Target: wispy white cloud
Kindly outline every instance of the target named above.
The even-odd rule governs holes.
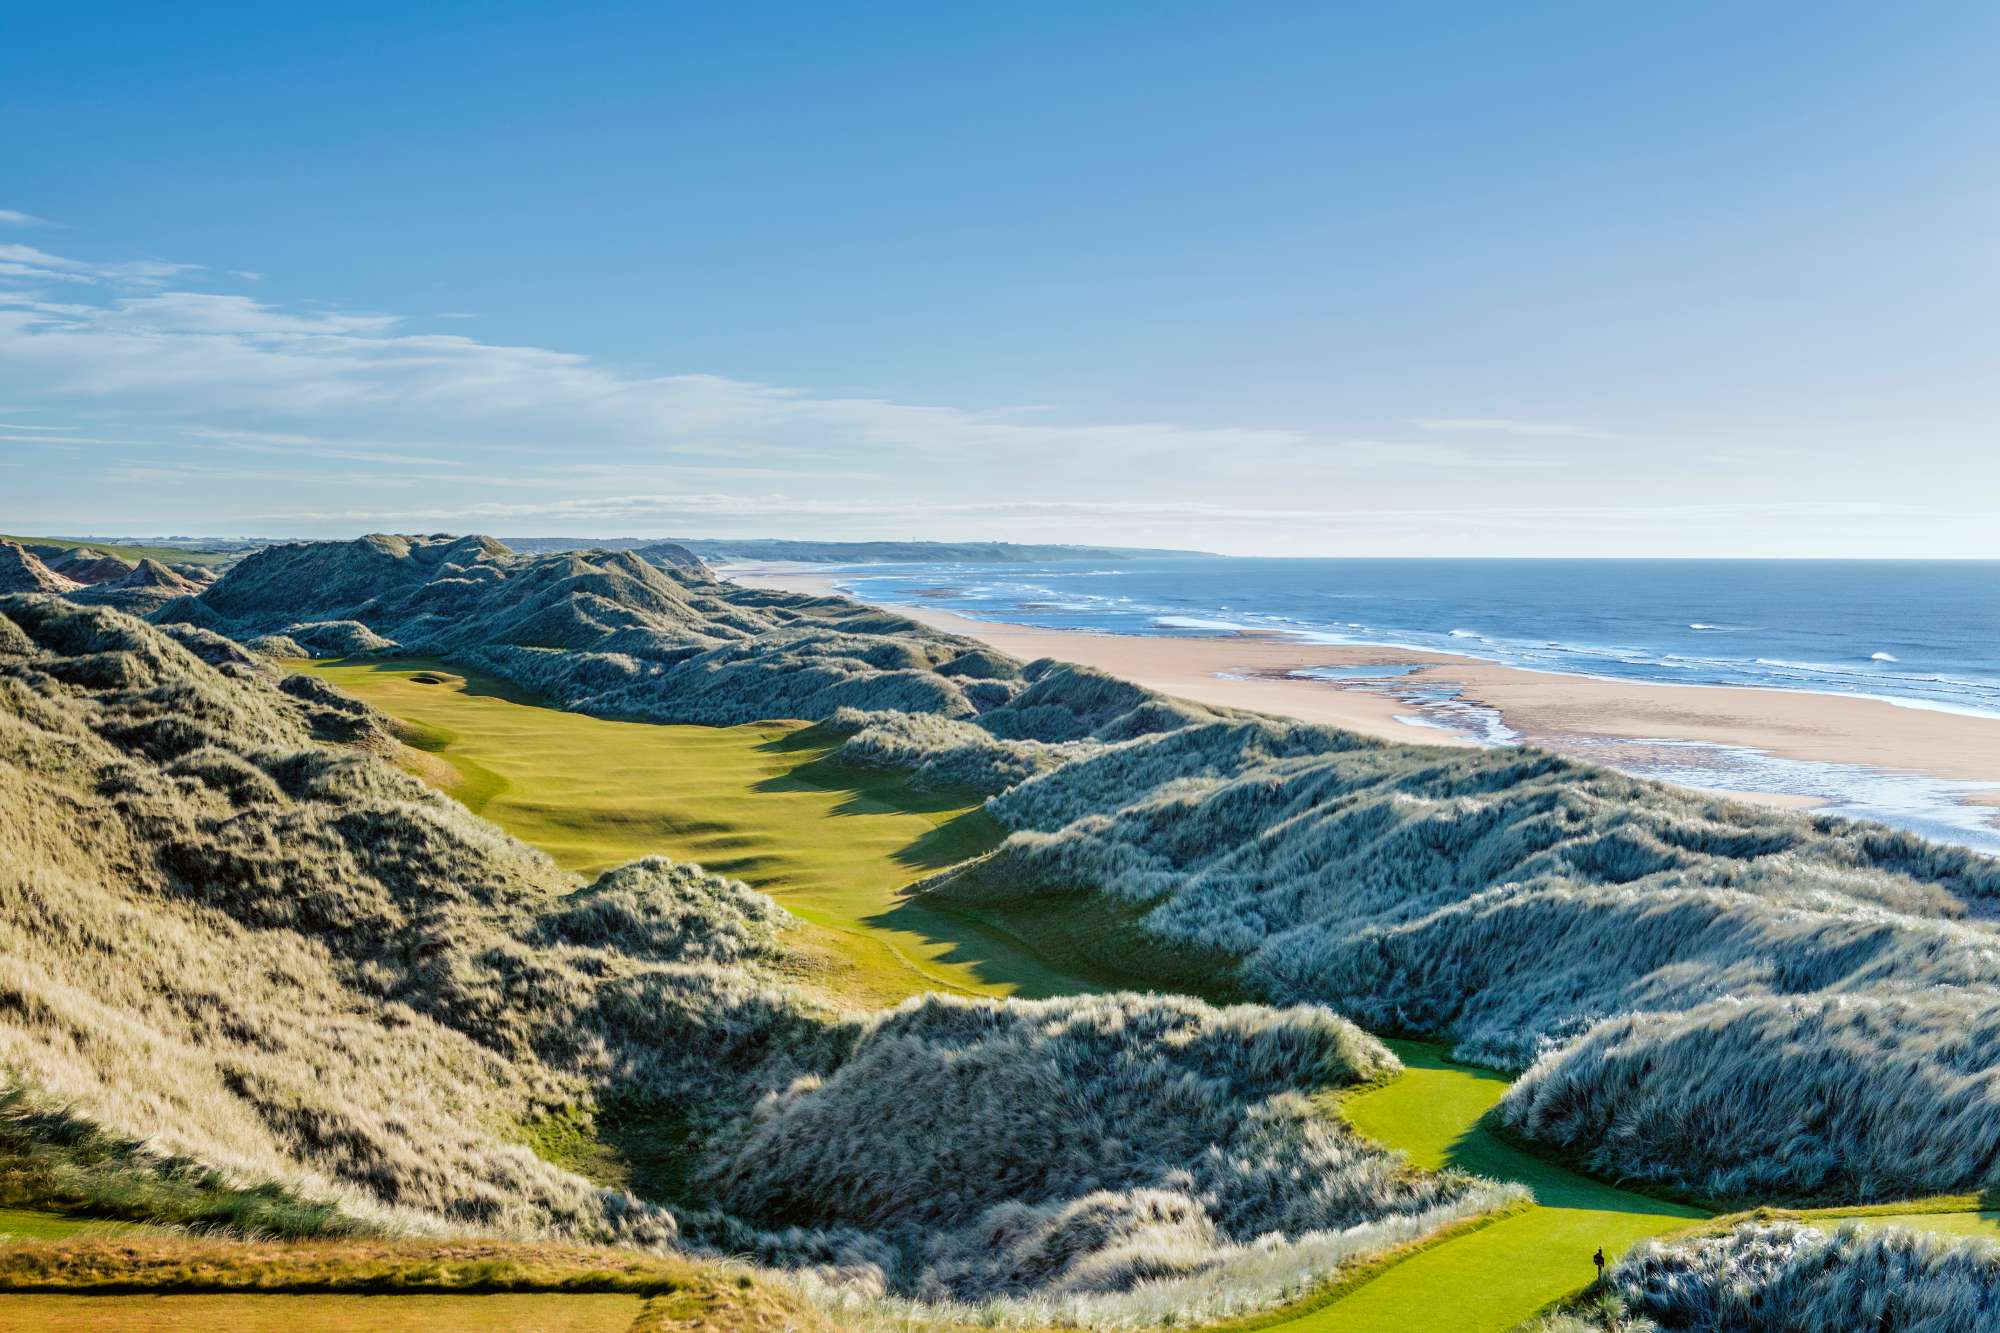
[[[23,428],[37,433],[5,433],[5,428],[0,426],[0,443],[35,445],[67,448],[85,445],[102,446],[108,445],[127,446],[142,446],[151,442],[135,439],[52,433],[31,428]]]
[[[0,225],[23,227],[47,227],[56,225],[50,221],[22,211],[9,209],[0,209]]]
[[[109,284],[123,286],[155,287],[184,274],[200,271],[201,266],[148,259],[102,263],[79,261],[21,244],[0,244],[0,277],[88,285]]]
[[[1329,452],[1338,461],[1364,467],[1400,467],[1509,470],[1546,468],[1560,465],[1560,460],[1544,456],[1474,448],[1431,441],[1389,441],[1349,437],[1336,443]]]
[[[1413,424],[1424,430],[1442,432],[1493,433],[1517,436],[1557,438],[1608,439],[1619,438],[1613,433],[1567,424],[1524,421],[1504,418],[1429,418],[1415,420]]]
[[[185,432],[198,446],[239,452],[348,461],[361,461],[454,468],[464,466],[463,459],[407,452],[378,444],[362,444],[297,433],[194,428]]]
[[[1307,438],[1294,431],[1227,427],[1192,428],[1161,421],[1066,425],[1017,413],[899,402],[888,398],[836,396],[708,374],[634,375],[568,352],[406,331],[397,315],[287,310],[241,295],[172,290],[91,302],[52,302],[0,293],[0,378],[9,390],[143,407],[150,412],[251,411],[306,420],[344,413],[373,427],[383,421],[447,423],[454,434],[476,433],[486,443],[585,438],[594,448],[641,447],[719,452],[888,450],[935,454],[1059,452],[1103,457],[1278,448]],[[21,247],[0,247],[0,255],[44,272],[95,281],[109,266],[89,265]]]
[[[411,526],[493,530],[779,532],[801,536],[1005,536],[1020,540],[1110,540],[1271,553],[1790,553],[1936,551],[1936,532],[1991,533],[1985,516],[1888,503],[1927,494],[1871,484],[1867,500],[1760,501],[1756,495],[1841,496],[1841,481],[1804,469],[1746,481],[1731,504],[1694,504],[1712,489],[1687,469],[1562,468],[1612,433],[1575,424],[1493,417],[1429,417],[1376,436],[1129,416],[1091,421],[1040,402],[971,406],[910,402],[889,389],[810,389],[702,373],[655,373],[552,348],[481,340],[415,319],[206,291],[196,268],[159,261],[100,263],[10,244],[0,247],[0,416],[0,447],[8,507],[52,530],[81,522],[299,535]],[[1990,536],[1973,536],[1949,550],[1990,555]]]
[[[1969,517],[1926,506],[1855,501],[1729,502],[1663,505],[1522,505],[1346,508],[1231,505],[1191,501],[1011,500],[953,501],[915,497],[842,499],[782,494],[673,493],[596,496],[516,502],[487,502],[390,510],[358,508],[310,509],[256,516],[270,520],[404,522],[462,521],[471,523],[526,517],[736,517],[759,518],[833,516],[878,518],[1056,516],[1081,520],[1132,519],[1203,523],[1278,522],[1305,526],[1358,521],[1414,521],[1428,524],[1461,522],[1470,519],[1540,525],[1558,522],[1621,523],[1634,521],[1741,520],[1787,516],[1840,519]]]
[[[110,483],[142,483],[148,485],[195,483],[205,487],[260,483],[288,486],[309,485],[410,490],[436,486],[436,475],[395,473],[383,469],[303,471],[292,469],[264,469],[209,465],[182,461],[115,465],[105,468],[100,475]]]

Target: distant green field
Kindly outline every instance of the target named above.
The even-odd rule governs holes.
[[[904,898],[899,891],[917,878],[990,848],[1001,832],[972,799],[914,791],[902,777],[832,767],[824,761],[830,746],[793,721],[720,728],[608,721],[537,705],[500,681],[456,666],[420,661],[297,663],[410,725],[407,739],[449,766],[431,774],[473,810],[583,875],[653,853],[693,862],[768,892],[812,926],[834,969],[824,979],[831,989],[869,1003],[889,1003],[930,989],[987,994],[1051,995],[1086,988],[1077,978],[1044,964],[1009,937]]]
[[[244,552],[215,552],[168,546],[111,544],[87,539],[10,535],[0,534],[0,541],[10,541],[26,546],[58,547],[66,550],[86,546],[131,561],[137,561],[150,558],[167,564],[191,564],[219,566],[238,558]]]

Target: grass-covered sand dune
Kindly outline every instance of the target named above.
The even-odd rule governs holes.
[[[64,1184],[37,1202],[143,1218],[179,1199],[177,1221],[288,1234],[503,1235],[752,1255],[836,1298],[1036,1323],[1067,1313],[1105,1324],[1228,1312],[1276,1301],[1358,1259],[1505,1203],[1510,1193],[1453,1173],[1414,1172],[1325,1113],[1314,1097],[1394,1072],[1392,1053],[1323,1008],[1212,1007],[1195,1000],[1112,995],[1013,1004],[924,995],[886,1012],[841,1012],[795,988],[790,917],[741,883],[653,858],[582,881],[393,767],[381,718],[308,676],[278,677],[223,638],[45,598],[0,599],[0,797],[14,813],[0,840],[0,1059],[15,1081],[10,1152]],[[615,1186],[597,1184],[595,1165],[636,1145],[600,1131],[600,1120],[641,1126],[646,1153]]]
[[[1383,1031],[1448,1035],[1465,1057],[1535,1072],[1504,1110],[1514,1130],[1607,1171],[1721,1199],[1844,1200],[1980,1187],[2000,1163],[2000,1105],[1980,1092],[2000,1069],[1982,1045],[1939,1037],[2000,993],[1993,921],[2000,871],[1992,860],[1875,826],[1753,808],[1522,749],[1447,752],[1182,704],[1083,668],[1024,663],[843,600],[747,590],[621,553],[518,557],[483,539],[376,538],[260,551],[204,595],[169,604],[160,617],[216,625],[281,651],[430,651],[478,663],[565,706],[603,716],[724,723],[788,714],[850,734],[835,759],[910,774],[917,783],[991,792],[987,811],[1011,836],[985,861],[946,873],[929,892],[994,920],[1038,915],[1041,896],[1090,894],[1167,953],[1239,960],[1242,988],[1271,1000],[1323,1000]],[[1727,1069],[1689,1059],[1703,1030],[1731,1028]],[[1784,1090],[1808,1127],[1758,1113],[1763,1090]],[[1894,1085],[1865,1076],[1877,1058],[1910,1073]],[[1909,1122],[1952,1124],[1950,1136],[1900,1133]],[[1792,1024],[1792,1041],[1755,1039]]]
[[[967,906],[1003,913],[1082,886],[1129,905],[1160,940],[1237,955],[1253,994],[1325,1001],[1379,1030],[1451,1034],[1463,1055],[1503,1067],[1536,1066],[1501,1111],[1514,1131],[1586,1158],[1595,1169],[1728,1199],[1844,1201],[1976,1188],[1992,1180],[2000,1144],[2000,1107],[1986,1091],[2000,1070],[1976,1023],[2000,995],[1992,914],[2000,873],[1992,861],[1875,827],[1760,810],[1523,751],[1453,752],[1353,745],[1309,727],[1255,721],[1209,723],[1111,748],[1028,779],[988,803],[1011,837],[984,862],[946,874],[931,891]]]
[[[797,734],[773,752],[758,739],[772,728],[700,729],[612,723],[551,710],[432,664],[377,662],[314,669],[432,735],[452,733],[434,752],[475,773],[489,772],[480,807],[513,832],[586,863],[605,838],[657,837],[662,848],[682,855],[692,839],[753,837],[760,870],[787,903],[798,863],[829,856],[811,879],[838,866],[840,878],[853,874],[853,863],[827,847],[845,823],[883,817],[861,813],[793,819],[778,807],[803,792],[743,781],[733,774],[824,750],[825,742]],[[1505,1142],[1480,1121],[1508,1084],[1504,1076],[1443,1061],[1433,1050],[1398,1044],[1407,1072],[1342,1103],[1343,1114],[1368,1136],[1407,1150],[1420,1167],[1450,1166],[1531,1185],[1540,1205],[1418,1251],[1378,1272],[1348,1269],[1339,1288],[1288,1314],[1287,1328],[1401,1329],[1418,1310],[1436,1327],[1502,1329],[1581,1283],[1590,1250],[1601,1245],[1615,1258],[1628,1241],[1685,1227],[1698,1213],[1588,1180]],[[1870,1220],[1985,1235],[1994,1225],[1971,1200],[1939,1200],[1955,1210]],[[783,823],[784,837],[768,841],[786,853],[767,864],[754,830],[766,819]],[[613,761],[587,777],[551,760],[599,753]],[[543,799],[518,803],[486,797],[492,779],[504,775],[506,792],[519,785]],[[802,770],[810,777],[853,784],[868,775],[828,769],[818,758]],[[870,799],[908,798],[889,776],[877,778]],[[982,978],[1005,978],[998,948],[980,960]],[[605,814],[640,811],[648,813],[643,829]],[[1043,926],[1077,916],[1058,901]],[[883,858],[880,883],[894,882],[898,862]],[[885,984],[922,985],[907,974],[881,978]],[[860,793],[842,787],[843,805],[860,804]],[[887,929],[862,918],[862,930]],[[719,761],[718,750],[742,758]]]
[[[2000,1326],[2000,1246],[1990,1241],[1961,1242],[1908,1229],[1871,1227],[1858,1223],[1830,1226],[1746,1222],[1721,1234],[1668,1244],[1643,1244],[1607,1275],[1607,1281],[1572,1310],[1538,1323],[1536,1333],[1660,1333],[1664,1330],[1729,1330],[1733,1333],[1819,1333],[1823,1330],[1868,1330],[1872,1333],[1980,1333]]]
[[[815,984],[859,974],[901,996],[962,981],[1006,994],[1060,994],[1139,979],[1203,991],[1230,981],[1193,960],[1122,948],[1130,934],[1066,901],[1051,901],[1042,916],[1014,919],[1012,933],[971,931],[961,916],[930,910],[931,897],[904,898],[893,889],[919,872],[898,841],[923,824],[895,807],[932,808],[950,798],[911,789],[901,776],[829,766],[823,736],[779,727],[693,728],[605,721],[539,706],[463,669],[392,661],[316,665],[309,669],[396,716],[428,750],[417,766],[450,789],[472,793],[482,811],[509,831],[583,867],[610,858],[642,837],[672,856],[743,856],[742,872],[785,905],[808,912],[837,907],[844,927],[828,941],[830,954],[852,965],[812,974]],[[1288,1318],[1301,1328],[1401,1328],[1413,1311],[1449,1303],[1455,1328],[1503,1329],[1574,1287],[1589,1251],[1686,1225],[1698,1213],[1591,1181],[1503,1143],[1479,1123],[1508,1084],[1504,1076],[1447,1062],[1434,1050],[1400,1043],[1404,1073],[1342,1101],[1340,1111],[1368,1137],[1406,1151],[1421,1169],[1451,1168],[1528,1184],[1541,1202],[1374,1272],[1350,1265]],[[871,946],[888,941],[922,967],[883,967]],[[836,882],[850,886],[833,898],[818,890]]]
[[[1994,863],[1876,827],[1763,811],[1527,751],[1445,752],[1185,705],[1087,670],[1010,658],[847,602],[734,589],[671,551],[664,568],[627,555],[516,556],[482,539],[373,539],[267,550],[204,594],[167,603],[157,619],[226,631],[273,655],[439,654],[600,718],[735,724],[780,715],[817,723],[815,764],[874,768],[909,792],[979,790],[1006,839],[989,855],[933,878],[912,901],[1014,936],[1075,971],[1106,959],[1200,990],[1333,1004],[1384,1030],[1448,1036],[1462,1055],[1529,1072],[1495,1112],[1506,1132],[1602,1173],[1720,1200],[1841,1202],[1990,1187],[1996,1162],[1995,1066],[1980,1023],[1995,996]],[[830,1182],[864,1214],[789,1233],[765,1206],[785,1195],[698,1153],[661,1177],[748,1190],[739,1201],[706,1196],[683,1237],[858,1271],[895,1299],[963,1295],[948,1235],[924,1217],[879,1210],[861,1181]],[[778,1023],[788,1051],[831,1039],[849,1060],[861,1030],[779,1003],[761,978],[724,1027]],[[1115,1248],[1129,1234],[1172,1249],[1192,1234],[1150,1205],[1084,1231]],[[712,989],[677,997],[677,1021],[708,1023]],[[783,942],[743,966],[796,979]],[[987,1245],[972,1286],[1013,1290]],[[897,1037],[923,1070],[945,1049]],[[816,1142],[833,1122],[807,1117],[793,1140]],[[847,1087],[823,1106],[871,1107]],[[827,1075],[801,1057],[790,1079]]]

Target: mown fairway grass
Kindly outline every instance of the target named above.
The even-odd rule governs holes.
[[[718,728],[610,722],[542,707],[493,679],[435,662],[299,663],[408,725],[407,739],[449,767],[428,771],[475,811],[584,874],[653,852],[695,861],[771,893],[820,930],[829,954],[840,959],[837,989],[862,1000],[885,1003],[925,989],[1040,996],[1146,981],[1134,973],[1159,964],[1120,934],[1131,924],[1084,900],[1054,899],[1056,921],[1008,910],[986,922],[904,897],[897,891],[922,874],[990,848],[1000,832],[972,803],[913,792],[901,779],[830,768],[825,743],[797,722]],[[1481,1122],[1509,1085],[1505,1075],[1450,1062],[1432,1044],[1391,1042],[1408,1067],[1403,1077],[1345,1100],[1341,1110],[1360,1132],[1406,1152],[1422,1168],[1452,1167],[1531,1186],[1539,1204],[1415,1250],[1332,1299],[1310,1300],[1240,1326],[1298,1333],[1416,1329],[1500,1333],[1588,1285],[1599,1245],[1613,1262],[1636,1240],[1698,1225],[1707,1213],[1607,1185],[1504,1143]],[[1871,1217],[1955,1233],[2000,1233],[2000,1215],[1965,1211]],[[1157,984],[1219,996],[1199,979],[1213,960],[1179,960]]]
[[[76,1236],[142,1232],[148,1229],[136,1224],[111,1220],[89,1218],[35,1209],[0,1208],[0,1244],[16,1242],[63,1239]]]
[[[999,933],[902,897],[897,890],[932,871],[989,849],[1001,832],[974,800],[915,791],[900,777],[832,767],[824,759],[832,744],[795,721],[720,728],[609,721],[544,707],[504,683],[460,667],[421,661],[297,663],[407,724],[406,740],[446,765],[428,772],[471,809],[585,876],[652,853],[693,862],[766,891],[819,930],[815,943],[830,965],[823,984],[848,998],[879,1005],[928,990],[1045,996],[1085,989],[1079,980],[1039,961]]]
[[[1425,1329],[1503,1330],[1512,1328],[1548,1304],[1578,1291],[1595,1276],[1590,1255],[1601,1245],[1612,1262],[1635,1240],[1686,1227],[1707,1214],[1604,1184],[1513,1147],[1487,1130],[1481,1121],[1510,1083],[1502,1073],[1451,1063],[1438,1046],[1392,1040],[1408,1071],[1400,1078],[1347,1100],[1342,1111],[1361,1133],[1406,1150],[1414,1164],[1427,1170],[1448,1167],[1527,1184],[1536,1194],[1538,1206],[1417,1253],[1316,1314],[1279,1326],[1292,1330],[1409,1330],[1416,1315]]]

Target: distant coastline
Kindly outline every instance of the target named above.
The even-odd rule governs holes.
[[[1499,664],[1444,650],[1385,644],[1325,644],[1282,633],[1191,626],[1143,635],[1030,626],[896,601],[898,613],[1024,658],[1048,656],[1083,663],[1180,697],[1318,722],[1404,743],[1459,745],[1525,743],[1634,772],[1766,804],[1876,819],[1948,842],[2000,852],[2000,719],[1912,706],[1902,701],[1785,689],[1634,681]],[[753,586],[868,600],[865,581],[792,563],[719,564],[719,575]]]
[[[1147,557],[1216,557],[1190,550],[1074,544],[1029,544],[1000,541],[820,541],[773,538],[743,539],[675,537],[628,538],[507,537],[500,540],[512,550],[535,553],[582,549],[638,550],[658,544],[678,545],[711,562],[758,563],[780,562],[812,565],[973,563],[988,564],[1024,564],[1094,561],[1123,561]]]

